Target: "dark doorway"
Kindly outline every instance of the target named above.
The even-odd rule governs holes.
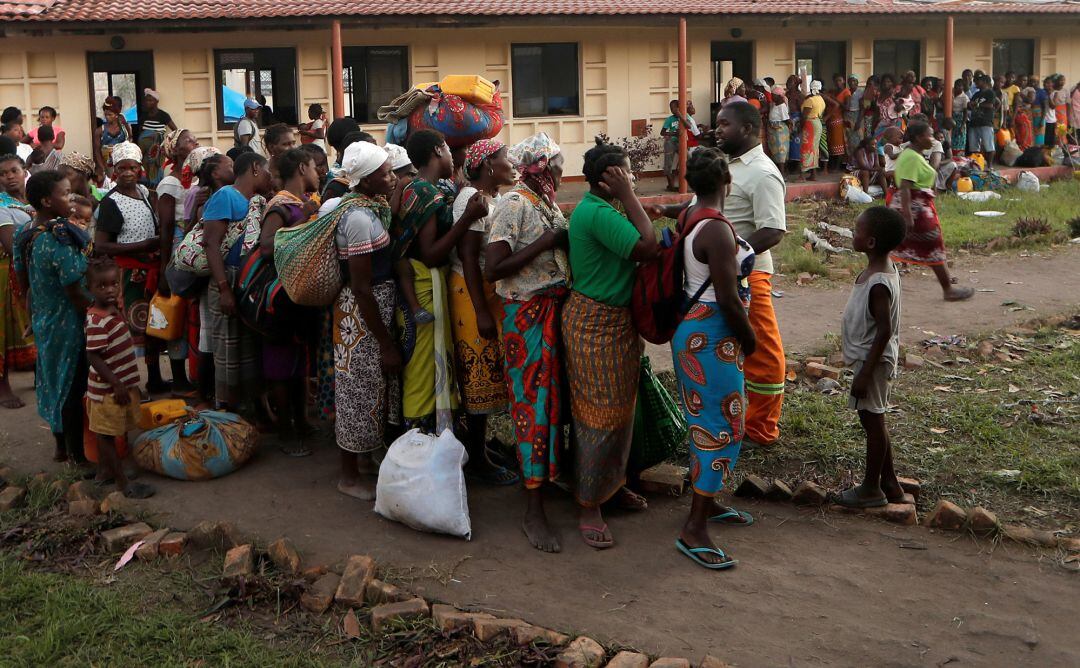
[[[713,90],[712,95],[712,107],[709,122],[710,126],[719,109],[719,103],[723,95],[724,86],[731,77],[737,77],[741,79],[749,86],[753,77],[753,41],[714,41],[711,45],[711,55]]]
[[[142,98],[142,91],[146,88],[154,88],[155,83],[153,55],[151,51],[126,51],[122,52],[94,52],[88,53],[89,84],[95,115],[100,116],[105,99],[108,95],[121,97],[124,114],[133,126],[136,122],[138,105]]]
[[[796,72],[801,72],[804,67],[812,79],[821,81],[827,91],[832,88],[832,77],[836,75],[847,77],[847,69],[846,42],[840,41],[812,41],[804,42],[798,41],[796,45]]]

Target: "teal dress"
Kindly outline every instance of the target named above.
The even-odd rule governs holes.
[[[63,433],[62,410],[75,380],[75,374],[85,347],[85,319],[69,301],[65,292],[66,287],[83,281],[87,263],[84,253],[85,238],[63,218],[41,225],[28,224],[20,235],[15,260],[16,271],[21,275],[25,270],[29,279],[31,306],[31,322],[38,350],[37,361],[36,394],[39,415],[47,422],[53,433]]]

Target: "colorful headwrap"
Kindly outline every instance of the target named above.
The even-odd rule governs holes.
[[[389,159],[389,155],[385,149],[369,142],[361,141],[351,144],[344,152],[342,162],[343,175],[348,179],[350,188],[355,188],[362,179],[370,175],[380,168]]]
[[[407,150],[403,147],[397,144],[388,143],[384,147],[390,158],[392,172],[410,166],[412,163],[408,156]]]
[[[729,80],[724,89],[724,97],[730,97],[736,95],[739,88],[744,86],[744,81],[738,77],[734,77]]]
[[[545,132],[540,132],[526,139],[509,149],[509,156],[521,175],[522,181],[539,195],[551,206],[555,207],[555,187],[554,180],[548,168],[549,161],[561,152],[560,147]]]
[[[187,128],[180,128],[166,133],[162,142],[162,152],[168,161],[172,161],[174,156],[175,150],[180,138],[184,132],[188,132]]]
[[[126,141],[117,144],[113,146],[110,156],[110,162],[114,166],[125,160],[133,160],[141,164],[143,157],[141,149],[136,144]]]
[[[92,158],[77,151],[65,152],[59,163],[63,166],[70,167],[76,171],[92,177],[96,171],[96,166]]]
[[[466,168],[468,172],[475,172],[484,160],[493,155],[503,148],[505,144],[497,138],[479,140],[466,148]]]
[[[183,167],[181,174],[181,184],[186,189],[191,187],[196,181],[196,176],[207,158],[211,156],[221,154],[220,150],[212,146],[201,146],[194,149],[188,156]]]

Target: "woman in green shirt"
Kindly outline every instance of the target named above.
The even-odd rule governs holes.
[[[623,488],[632,436],[641,348],[629,307],[637,261],[653,259],[660,253],[652,223],[634,192],[630,163],[624,148],[599,143],[584,155],[583,171],[591,190],[574,210],[569,223],[570,265],[573,289],[563,311],[562,325],[575,440],[574,454],[575,496],[579,506],[579,529],[586,544],[599,549],[611,547],[614,542],[599,508]],[[622,203],[626,216],[613,207],[615,199]]]
[[[932,129],[928,123],[916,120],[909,124],[907,134],[908,144],[895,163],[895,181],[898,189],[890,193],[890,207],[900,212],[907,224],[907,235],[902,244],[892,252],[892,259],[896,261],[929,266],[934,272],[942,288],[946,301],[959,301],[969,299],[974,293],[973,288],[954,286],[946,265],[946,254],[941,226],[934,204],[936,171],[921,154],[933,146],[934,137]]]

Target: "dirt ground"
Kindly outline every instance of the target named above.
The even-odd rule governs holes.
[[[571,499],[559,492],[552,493],[551,515],[563,534],[564,553],[546,556],[529,547],[518,525],[525,498],[518,489],[472,488],[469,499],[474,533],[472,542],[415,532],[377,517],[368,504],[349,499],[334,491],[336,454],[329,436],[310,459],[290,460],[270,444],[241,472],[212,482],[186,483],[146,476],[160,491],[147,505],[172,527],[186,528],[203,519],[225,519],[265,541],[290,535],[309,563],[334,562],[351,553],[370,553],[397,578],[424,596],[638,648],[651,653],[699,658],[707,651],[739,666],[959,666],[1080,666],[1080,636],[1076,632],[1075,607],[1080,580],[1059,568],[1055,560],[1020,547],[822,512],[763,502],[740,504],[757,518],[752,527],[716,529],[713,535],[741,563],[734,570],[711,574],[676,552],[672,544],[688,509],[689,498],[652,498],[648,513],[610,516],[617,547],[603,553],[590,550],[575,534]],[[1066,310],[1080,302],[1079,248],[1041,256],[960,260],[956,272],[963,283],[997,290],[960,305],[945,305],[932,278],[915,275],[904,281],[904,340],[924,339],[923,329],[945,334],[977,331]],[[781,285],[777,308],[788,350],[811,349],[836,327],[848,289]],[[31,407],[0,414],[0,460],[26,472],[51,469],[51,437]],[[32,398],[29,375],[19,375],[13,383],[24,398]],[[1010,312],[1006,299],[1036,310]]]

